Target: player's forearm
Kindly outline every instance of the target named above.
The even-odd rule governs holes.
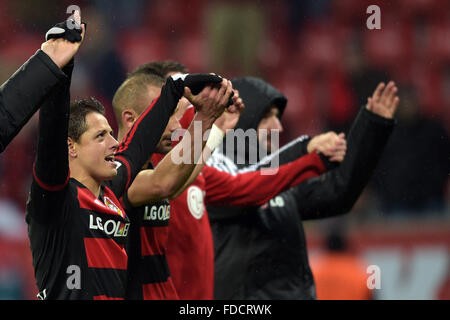
[[[31,187],[27,209],[28,214],[27,219],[33,218],[42,223],[50,223],[61,216],[61,209],[64,205],[64,201],[70,174],[68,160],[68,147],[67,143],[69,112],[69,83],[67,82],[54,88],[46,98],[41,107],[39,118],[39,135],[36,159],[33,168],[33,181]]]
[[[359,195],[362,190],[368,182],[380,158],[384,148],[393,130],[395,123],[395,119],[387,119],[377,115],[363,108],[362,108],[356,118],[348,134],[347,147],[348,145],[346,157],[337,170],[339,170],[345,182],[345,186],[349,189],[354,190],[355,195]]]
[[[197,178],[198,176],[202,171],[205,165],[204,162],[202,162],[197,164],[187,180],[184,183],[176,192],[171,194],[169,197],[169,199],[174,199],[176,198],[183,193],[186,188],[190,186]]]
[[[201,114],[197,114],[180,143],[159,163],[154,172],[161,170],[156,174],[160,175],[165,187],[167,198],[173,199],[183,192],[185,188],[193,182],[201,171],[204,165],[205,161],[204,157],[206,157],[211,153],[204,138],[205,133],[210,129],[215,119],[209,117],[205,117]]]
[[[200,154],[206,143],[205,143],[202,138],[207,129],[212,125],[213,121],[207,120],[197,122],[197,125],[202,124],[202,130],[197,126],[198,133],[194,132],[196,127],[192,124],[178,145],[160,161],[154,170],[145,170],[140,172],[128,190],[127,194],[129,203],[135,207],[151,202],[174,197],[179,189],[186,183],[196,166],[196,163],[199,157],[192,156],[195,150],[200,148]]]
[[[372,113],[366,109],[362,109],[357,116],[349,132],[347,141],[348,147],[346,156],[340,166],[335,169],[328,172],[320,177],[320,179],[313,179],[301,185],[296,187],[296,198],[303,219],[317,219],[344,214],[350,211],[363,191],[369,180],[377,164],[390,135],[394,127],[395,120],[385,119]]]
[[[0,134],[0,152],[4,150],[9,143],[17,134],[37,110],[44,99],[55,86],[67,77],[42,50],[39,50],[26,62],[4,83],[0,87],[0,119],[1,123]]]
[[[171,198],[177,198],[180,194],[184,192],[184,190],[196,180],[198,176],[202,171],[206,163],[211,156],[214,151],[221,143],[224,137],[224,132],[220,128],[213,124],[207,141],[202,153],[202,160],[197,162],[198,163],[192,173],[188,179],[181,188],[179,188],[177,192]]]
[[[118,169],[120,171],[116,177],[109,182],[109,186],[118,198],[127,190],[142,167],[155,151],[157,145],[163,132],[183,93],[184,87],[182,81],[174,81],[169,77],[166,83],[163,87],[160,95],[139,117],[127,134],[121,143],[114,158],[122,164]]]
[[[53,91],[47,96],[41,107],[39,117],[39,134],[36,159],[34,167],[34,176],[39,185],[45,189],[50,190],[61,188],[67,183],[69,174],[68,155],[68,148],[67,144],[69,113],[70,97],[69,93],[70,89],[70,82],[68,79],[63,83],[55,87]]]

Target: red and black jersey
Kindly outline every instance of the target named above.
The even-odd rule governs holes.
[[[26,216],[37,285],[40,292],[38,297],[49,299],[121,299],[125,298],[127,258],[125,247],[129,226],[129,221],[118,201],[153,152],[183,92],[184,86],[182,80],[175,81],[168,79],[161,91],[161,95],[141,115],[135,123],[119,148],[116,159],[118,163],[116,178],[102,184],[100,197],[96,198],[90,191],[74,179],[70,179],[67,142],[70,98],[69,93],[73,62],[63,69],[63,78],[58,84],[46,97],[40,109],[38,146]]]
[[[166,257],[168,230],[170,215],[170,205],[168,200],[155,202],[142,206],[133,208],[129,203],[126,195],[124,195],[124,203],[131,221],[127,250],[129,258],[127,288],[126,298],[132,300],[177,300],[178,296],[171,278]]]
[[[40,290],[39,297],[45,299],[123,299],[125,292],[127,257],[125,249],[126,241],[130,225],[129,220],[116,197],[108,187],[102,186],[100,195],[97,199],[92,192],[76,180],[72,179],[57,193],[61,203],[60,210],[49,219],[43,211],[40,200],[55,192],[35,178],[27,208],[27,214],[26,219],[29,225],[29,235],[35,270],[37,283]]]

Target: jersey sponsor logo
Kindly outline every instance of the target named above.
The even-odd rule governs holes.
[[[154,221],[156,220],[165,221],[170,219],[170,205],[166,204],[163,204],[159,205],[147,206],[145,207],[144,216],[144,220],[149,221]]]
[[[99,199],[95,199],[94,202],[96,204],[104,208],[106,208],[105,204],[100,201]]]
[[[130,223],[122,223],[121,221],[109,220],[103,221],[102,217],[95,217],[91,213],[89,220],[89,228],[92,230],[99,230],[103,231],[108,235],[116,237],[125,237],[127,236]]]
[[[107,207],[117,213],[123,218],[125,217],[125,215],[121,209],[108,197],[106,196],[104,196],[104,202]]]
[[[193,217],[199,220],[203,217],[204,211],[203,193],[201,189],[196,186],[192,186],[188,188],[187,197],[187,202],[189,210]]]

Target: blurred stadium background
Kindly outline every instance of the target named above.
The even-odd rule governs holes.
[[[0,81],[4,81],[31,55],[39,48],[46,30],[54,24],[67,18],[66,9],[71,3],[80,6],[83,19],[88,23],[87,38],[77,59],[72,88],[72,98],[94,96],[108,108],[108,119],[115,130],[116,124],[111,108],[112,96],[128,72],[138,65],[149,61],[171,59],[182,62],[193,72],[215,72],[228,78],[250,75],[262,77],[282,91],[289,98],[288,107],[283,119],[282,143],[304,133],[312,135],[329,130],[345,130],[378,82],[393,79],[399,87],[401,99],[398,116],[398,125],[369,186],[351,213],[342,217],[316,222],[305,222],[311,261],[318,283],[319,298],[334,298],[326,293],[337,292],[345,299],[351,296],[333,286],[345,287],[360,271],[363,280],[371,275],[366,269],[369,265],[379,266],[382,288],[369,291],[374,299],[450,299],[450,141],[450,1],[434,0],[387,1],[349,0],[234,1],[178,0],[98,0],[77,2],[54,0],[26,1],[0,0]],[[0,156],[0,299],[35,299],[36,291],[24,215],[36,142],[36,116]],[[366,8],[374,3],[381,8],[381,30],[368,30]],[[351,276],[346,280],[336,279],[345,273]],[[329,234],[334,234],[333,242],[327,241]],[[345,271],[333,275],[337,269]],[[333,261],[328,267],[324,261]]]

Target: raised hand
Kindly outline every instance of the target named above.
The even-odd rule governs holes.
[[[79,11],[75,11],[74,17],[77,24],[81,26],[81,41],[77,42],[71,42],[62,37],[60,38],[51,38],[45,42],[41,46],[41,50],[45,52],[52,60],[58,67],[62,69],[74,56],[77,52],[80,46],[84,39],[86,28],[85,24],[81,24],[81,17]]]
[[[231,80],[223,79],[220,85],[211,85],[206,86],[202,89],[198,95],[194,95],[189,87],[185,87],[184,95],[194,106],[199,116],[215,120],[221,116],[228,104],[231,95],[233,91],[232,89]]]
[[[372,96],[368,98],[368,102],[366,108],[370,111],[378,115],[389,119],[393,118],[397,109],[399,103],[399,99],[397,95],[398,89],[393,81],[390,81],[386,86],[383,82],[378,85]]]
[[[315,136],[308,144],[307,149],[308,153],[315,152],[321,153],[327,157],[328,157],[330,161],[337,162],[343,162],[347,149],[347,145],[344,133],[337,134],[331,131],[326,133]]]
[[[240,98],[238,90],[233,90],[234,94],[232,98],[233,102],[233,105],[229,106],[220,117],[216,120],[214,124],[223,131],[224,135],[228,129],[233,129],[236,125],[242,112],[243,112],[245,106],[241,98]]]

